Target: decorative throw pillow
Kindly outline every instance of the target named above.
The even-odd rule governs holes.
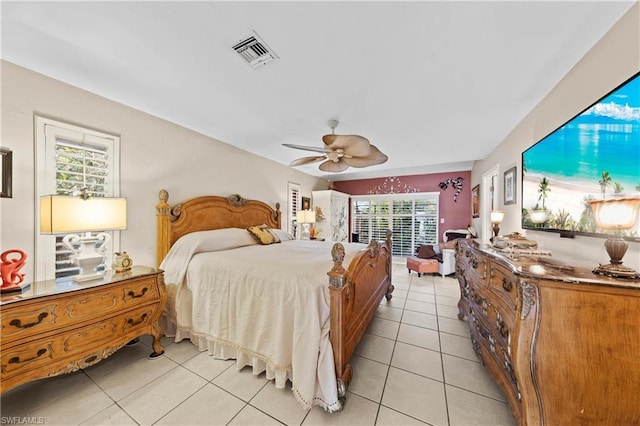
[[[464,233],[452,232],[448,232],[446,233],[447,239],[447,241],[450,241],[461,238],[466,238],[468,234]]]
[[[265,225],[261,225],[257,226],[251,227],[247,229],[252,236],[261,244],[266,245],[272,244],[275,242],[274,239],[273,234],[270,233]]]
[[[417,253],[417,257],[420,258],[424,259],[428,259],[432,258],[436,256],[436,253],[431,245],[422,245],[418,247]]]

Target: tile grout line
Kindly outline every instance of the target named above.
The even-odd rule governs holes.
[[[407,294],[402,305],[402,312],[398,321],[399,325],[394,339],[393,348],[391,352],[391,357],[387,365],[387,370],[382,388],[382,392],[380,396],[376,413],[376,417],[373,424],[377,424],[380,411],[384,397],[386,387],[389,376],[391,365],[395,351],[402,322],[402,319],[404,315],[404,311],[411,286],[412,278],[409,281],[409,286],[407,290],[406,289]]]
[[[434,298],[436,313],[436,318],[438,329],[438,340],[440,348],[440,356],[441,366],[443,377],[443,391],[444,395],[445,405],[447,416],[447,424],[451,426],[451,419],[448,400],[447,391],[446,374],[444,364],[444,360],[442,348],[442,341],[440,333],[440,321],[438,311],[437,294],[435,290],[435,281],[434,283]]]

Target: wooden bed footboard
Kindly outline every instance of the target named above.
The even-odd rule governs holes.
[[[334,245],[331,252],[334,264],[332,270],[328,272],[330,285],[330,338],[333,348],[339,397],[344,401],[347,389],[352,377],[352,368],[349,362],[354,350],[372,319],[383,297],[391,299],[394,288],[391,281],[392,259],[392,251],[391,231],[387,230],[385,241],[380,242],[372,240],[366,249],[359,252],[350,263],[346,270],[342,265],[345,254],[344,247],[339,242]]]

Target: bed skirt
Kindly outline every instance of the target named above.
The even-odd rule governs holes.
[[[338,400],[332,402],[324,401],[319,398],[314,398],[311,402],[305,400],[297,390],[291,376],[292,371],[291,366],[285,367],[277,367],[265,356],[258,354],[227,341],[222,341],[214,337],[195,333],[190,330],[177,327],[174,321],[165,314],[162,318],[165,336],[174,338],[174,342],[178,343],[188,338],[200,351],[207,351],[209,355],[221,360],[235,360],[238,372],[248,365],[252,368],[252,373],[256,376],[264,372],[267,380],[275,380],[275,386],[279,389],[285,389],[287,380],[292,382],[292,391],[297,401],[303,409],[308,410],[315,404],[330,412],[341,411],[342,403]],[[318,387],[321,382],[317,382]]]

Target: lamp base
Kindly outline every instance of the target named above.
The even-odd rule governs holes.
[[[618,236],[606,240],[604,245],[610,258],[610,263],[606,265],[600,265],[593,270],[593,273],[616,278],[633,279],[640,279],[640,275],[633,269],[623,265],[622,260],[627,250],[628,245],[624,239]]]
[[[632,268],[625,266],[621,264],[615,264],[611,263],[606,265],[601,265],[592,270],[593,274],[608,276],[608,277],[628,279],[640,279],[640,274]]]
[[[308,223],[302,223],[302,229],[300,237],[302,239],[310,239],[310,224]]]

